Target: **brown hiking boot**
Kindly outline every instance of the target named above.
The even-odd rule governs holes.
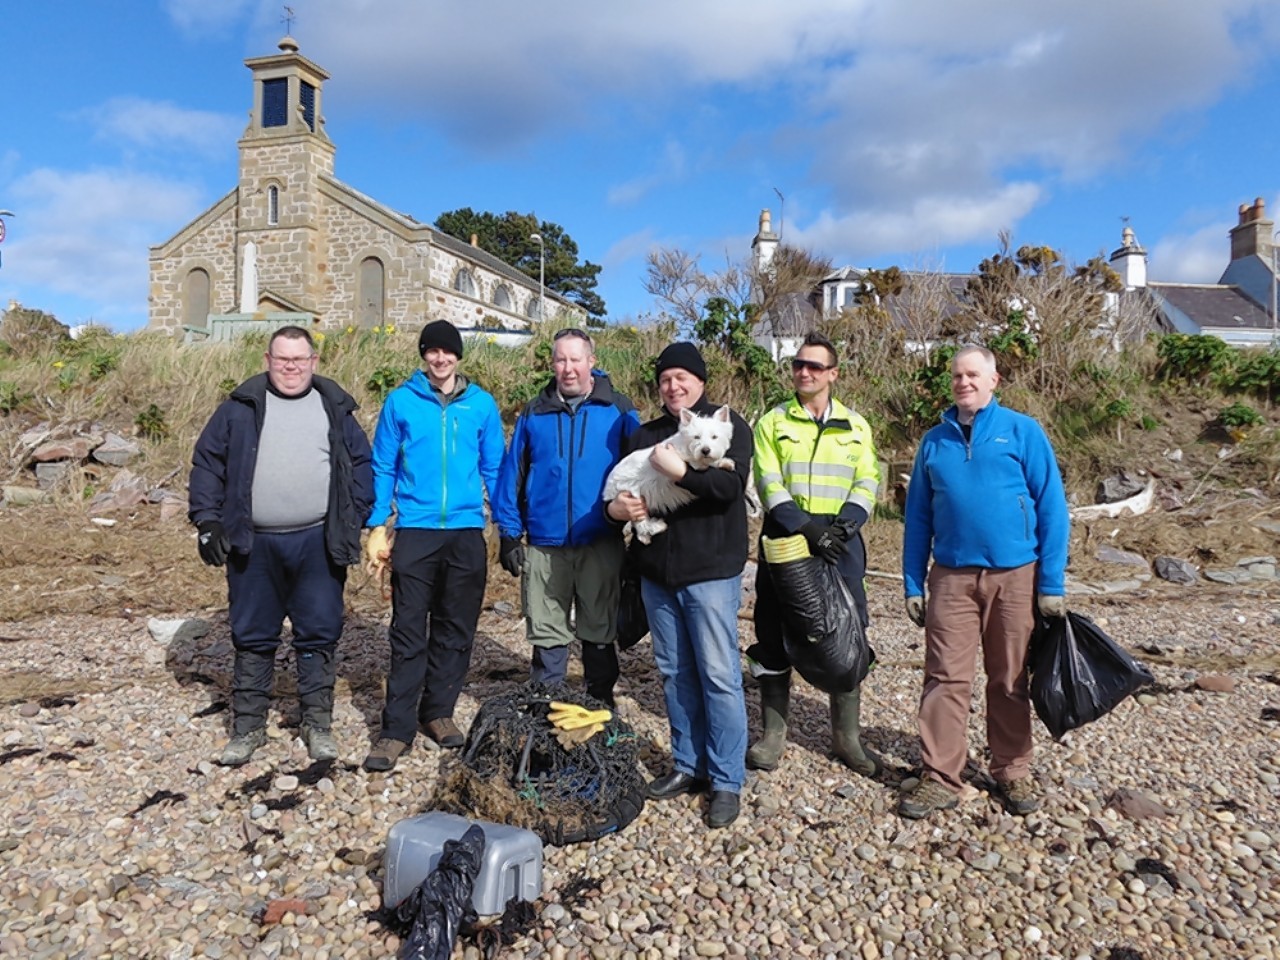
[[[955,808],[958,804],[958,796],[935,779],[923,778],[914,789],[902,796],[899,805],[899,812],[902,817],[909,819],[922,819],[936,812]]]
[[[1030,776],[1026,776],[1009,781],[999,782],[997,786],[1005,807],[1009,812],[1017,816],[1024,816],[1036,812],[1040,806],[1040,798],[1034,778]]]
[[[384,737],[379,739],[364,761],[364,768],[369,771],[380,772],[392,770],[401,756],[409,750],[410,745],[403,741]]]
[[[443,717],[427,722],[423,729],[427,736],[443,748],[454,749],[462,747],[465,741],[464,736],[451,718]]]

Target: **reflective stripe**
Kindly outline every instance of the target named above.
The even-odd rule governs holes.
[[[774,509],[779,504],[794,500],[792,496],[785,488],[780,488],[775,491],[761,494],[761,500],[766,510]]]
[[[768,472],[760,475],[757,481],[757,487],[763,490],[768,484],[775,483],[783,483],[784,479],[782,474],[778,472]]]
[[[845,486],[837,486],[826,484],[814,484],[810,483],[808,489],[808,495],[811,500],[821,498],[833,500],[837,503],[845,502],[849,488]]]
[[[844,462],[836,463],[814,462],[808,465],[810,474],[814,476],[820,476],[840,478],[853,478],[855,474],[851,466]],[[802,463],[796,466],[804,466]]]
[[[873,496],[869,497],[864,493],[860,491],[854,491],[848,498],[846,502],[854,504],[863,508],[869,516],[874,512],[874,507],[875,501]]]

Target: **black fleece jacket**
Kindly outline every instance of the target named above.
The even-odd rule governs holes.
[[[752,429],[738,413],[730,411],[734,431],[728,455],[735,463],[734,469],[688,470],[678,484],[693,493],[697,499],[664,517],[669,529],[655,536],[649,545],[632,543],[640,575],[675,590],[691,584],[734,577],[742,572],[748,555],[748,540],[745,489],[750,480],[753,446]],[[628,440],[626,453],[665,441],[678,431],[679,419],[664,410],[662,415],[642,425]],[[703,397],[691,409],[696,414],[710,416],[719,407]]]

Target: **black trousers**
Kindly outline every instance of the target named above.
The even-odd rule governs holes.
[[[412,744],[419,725],[452,715],[468,669],[487,578],[487,553],[481,529],[437,530],[406,528],[396,530],[391,554],[393,615],[389,633],[391,655],[387,682],[386,703],[382,717],[382,736]]]
[[[785,652],[777,596],[765,562],[763,546],[760,547],[756,582],[756,600],[753,618],[756,640],[746,651],[748,657],[767,670],[774,671],[788,670],[791,666]],[[866,550],[860,532],[847,545],[836,566],[841,577],[849,588],[864,627],[869,624],[864,580],[866,567]]]

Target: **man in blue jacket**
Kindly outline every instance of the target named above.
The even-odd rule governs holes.
[[[622,527],[607,520],[601,498],[607,475],[620,458],[624,440],[639,427],[639,419],[630,400],[614,389],[608,377],[593,370],[596,357],[591,338],[581,329],[560,330],[553,339],[553,377],[543,391],[529,403],[519,417],[504,460],[492,511],[501,535],[499,560],[510,575],[523,578],[522,597],[528,638],[533,646],[531,680],[557,684],[566,678],[570,644],[576,635],[581,642],[587,693],[611,705],[619,668],[615,644],[623,552]]]
[[[206,565],[226,567],[230,627],[235,654],[232,687],[232,736],[218,760],[222,765],[242,766],[265,741],[266,716],[273,685],[275,656],[285,615],[291,620],[297,669],[302,738],[314,760],[335,760],[339,753],[331,731],[336,646],[343,628],[346,567],[360,561],[360,532],[373,497],[369,442],[354,416],[356,401],[332,381],[315,375],[318,359],[310,332],[288,325],[272,333],[265,356],[266,372],[243,382],[216,410],[197,441],[189,484],[189,517],[198,529],[198,550]]]
[[[952,358],[952,406],[920,442],[907,495],[903,555],[906,608],[911,621],[926,629],[925,678],[919,713],[923,775],[917,788],[901,798],[900,814],[913,820],[956,806],[967,755],[967,726],[977,650],[981,646],[987,678],[987,729],[991,771],[1007,808],[1019,816],[1038,810],[1039,800],[1031,772],[1032,734],[1026,659],[1037,608],[1046,617],[1065,617],[1064,583],[1069,539],[1069,513],[1054,452],[1042,427],[1032,418],[1002,407],[993,394],[999,382],[994,354],[982,347],[965,347]],[[925,576],[931,554],[935,563]]]
[[[371,574],[391,562],[392,620],[388,636],[391,652],[380,736],[363,764],[367,770],[389,771],[412,743],[419,727],[442,748],[460,748],[465,740],[452,717],[468,668],[487,577],[484,493],[494,489],[503,452],[503,433],[497,405],[492,397],[456,370],[464,351],[460,332],[446,320],[426,324],[418,344],[425,367],[388,395],[376,427],[373,446],[374,506],[368,521],[371,530],[365,553]],[[389,544],[385,525],[395,508],[394,543]]]

